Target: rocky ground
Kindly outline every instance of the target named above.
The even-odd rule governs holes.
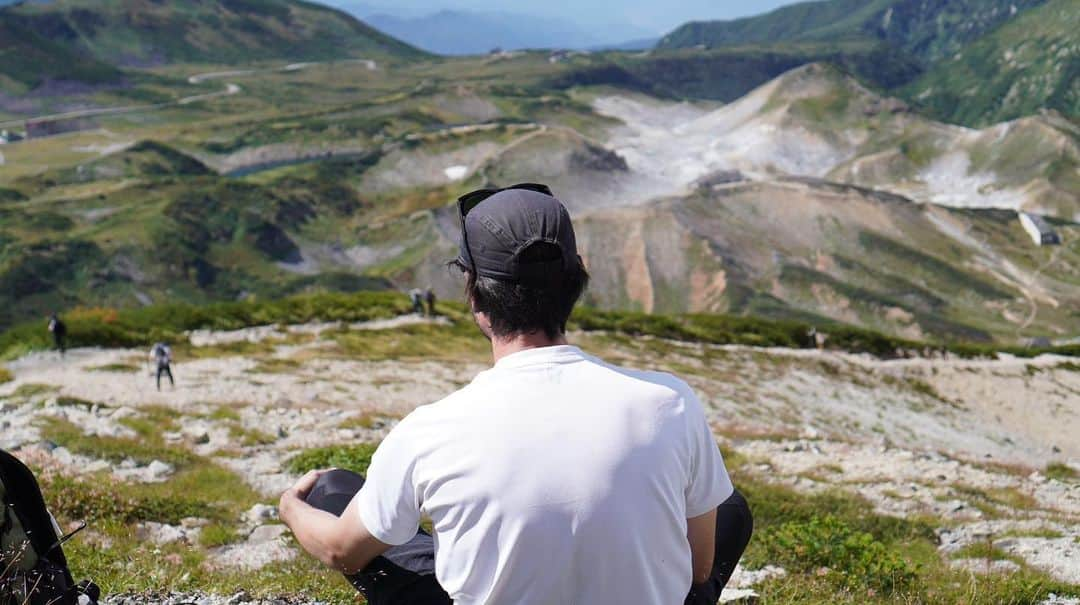
[[[740,473],[810,493],[839,489],[861,495],[884,515],[935,519],[942,557],[974,574],[1004,572],[1023,564],[1068,584],[1080,585],[1080,460],[1080,367],[1065,358],[975,360],[931,359],[884,361],[844,353],[697,345],[590,332],[573,336],[585,348],[624,365],[665,368],[684,376],[701,394],[738,484]],[[239,476],[262,499],[235,521],[236,539],[206,548],[206,565],[246,572],[294,560],[300,555],[276,519],[275,498],[294,478],[285,463],[300,451],[319,446],[378,441],[402,415],[467,383],[486,364],[475,348],[451,360],[416,357],[382,359],[342,354],[337,336],[357,333],[397,343],[399,330],[433,321],[408,315],[395,320],[352,325],[270,326],[223,333],[191,333],[191,347],[177,351],[176,386],[157,391],[139,350],[75,349],[62,358],[54,353],[35,353],[7,364],[15,379],[0,386],[0,447],[16,451],[37,465],[73,475],[107,474],[126,485],[167,482],[176,471],[168,461],[127,459],[118,463],[87,456],[47,440],[48,421],[65,420],[90,437],[138,439],[137,422],[168,416],[172,422],[159,433],[163,442],[208,459]],[[138,538],[156,545],[197,545],[208,521],[195,517],[172,523],[142,522]],[[223,594],[179,593],[155,597],[112,596],[108,603],[293,603],[227,592]],[[740,598],[758,582],[784,571],[770,569],[741,572],[729,588],[728,598]],[[1004,556],[988,558],[959,556],[984,543]]]

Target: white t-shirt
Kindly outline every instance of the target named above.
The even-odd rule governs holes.
[[[439,402],[418,408],[393,429],[374,454],[365,485],[358,495],[361,520],[373,536],[389,545],[404,544],[415,535],[422,512],[433,520],[437,579],[457,604],[579,605],[671,604],[682,603],[693,581],[686,519],[706,513],[727,499],[734,490],[699,402],[688,385],[668,374],[633,371],[611,366],[569,345],[526,350],[506,357],[462,389]]]

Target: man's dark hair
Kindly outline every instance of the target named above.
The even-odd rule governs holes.
[[[494,336],[502,338],[516,334],[529,334],[542,332],[549,338],[553,339],[565,333],[569,316],[586,288],[590,276],[580,261],[552,274],[545,285],[522,285],[467,273],[466,295],[475,312],[483,312],[488,316]],[[520,263],[547,262],[561,258],[561,251],[556,245],[541,243],[534,244],[522,252],[518,259]]]

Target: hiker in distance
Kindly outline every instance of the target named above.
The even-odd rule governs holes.
[[[631,370],[610,365],[567,343],[565,323],[588,282],[568,212],[544,185],[524,184],[505,189],[473,191],[457,201],[463,230],[460,254],[454,263],[464,273],[466,296],[480,331],[490,340],[495,365],[446,399],[414,410],[389,433],[374,455],[365,478],[346,470],[312,471],[280,497],[280,514],[304,549],[329,566],[342,572],[372,605],[491,604],[549,605],[714,604],[749,541],[753,523],[746,501],[733,487],[698,398],[683,381],[664,373]],[[431,518],[434,537],[418,527],[423,514]]]
[[[409,296],[412,309],[412,313],[420,315],[424,313],[423,299],[424,295],[423,291],[418,288],[414,288],[409,291]]]
[[[426,306],[426,314],[430,317],[434,317],[437,315],[436,308],[437,297],[433,288],[429,287],[425,290],[424,299]]]
[[[150,353],[150,358],[156,367],[156,382],[157,390],[161,391],[161,379],[163,374],[167,375],[171,387],[175,387],[174,379],[171,370],[171,349],[165,342],[157,342],[152,347]]]
[[[55,347],[63,357],[66,350],[66,326],[56,313],[52,313],[48,319],[47,328],[53,339]]]

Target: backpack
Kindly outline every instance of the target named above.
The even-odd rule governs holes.
[[[72,577],[61,545],[76,532],[62,537],[55,521],[47,510],[38,484],[31,471],[15,457],[0,449],[0,569],[0,605],[92,605],[97,603],[101,591],[92,582],[84,581],[76,585]]]

